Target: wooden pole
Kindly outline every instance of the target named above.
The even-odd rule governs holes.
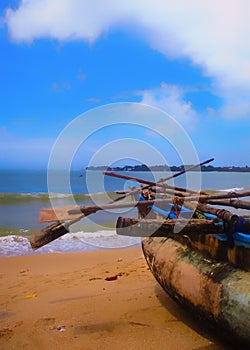
[[[172,186],[168,184],[164,184],[165,188],[170,189],[174,190],[172,191],[176,191],[183,192],[189,194],[194,194],[199,195],[201,194],[206,195],[208,194],[204,191],[197,191],[176,186]]]
[[[157,200],[143,201],[135,203],[127,203],[119,204],[115,203],[111,204],[107,204],[102,206],[90,206],[74,207],[71,211],[68,206],[66,209],[67,210],[66,214],[68,219],[73,215],[77,214],[78,216],[73,220],[63,223],[58,222],[43,229],[37,233],[37,234],[30,238],[30,244],[33,249],[37,249],[60,237],[65,234],[69,232],[69,226],[78,221],[82,218],[91,214],[99,210],[110,209],[146,206],[172,202],[172,196],[163,200]],[[191,202],[186,201],[185,204],[186,207],[192,210],[196,209],[202,212],[207,213],[214,215],[230,224],[229,227],[239,224],[239,217],[229,211],[222,209],[214,208],[205,204],[199,203],[197,205]],[[54,221],[58,220],[58,216],[54,217],[50,211],[54,209],[50,208],[48,209],[44,209],[44,213],[49,212],[49,220],[43,220],[46,221]],[[202,220],[202,221],[207,228],[208,226],[212,234],[211,228],[206,221]],[[205,232],[206,228],[200,226],[200,231]],[[192,225],[187,227],[194,229],[193,222]],[[63,212],[63,208],[60,208],[62,214]],[[196,218],[195,220],[196,224],[198,222]],[[170,221],[167,222],[171,225]],[[80,216],[79,213],[83,213]]]
[[[224,227],[223,222],[219,225],[215,225],[214,220],[198,219],[194,219],[188,220],[186,219],[168,220],[163,221],[159,220],[147,220],[143,219],[141,220],[130,218],[119,217],[116,224],[116,231],[118,235],[121,235],[137,237],[176,237],[176,235],[185,235],[208,234],[212,234],[224,232]],[[178,228],[182,231],[178,233],[179,234],[174,233],[174,229]]]
[[[147,180],[146,180],[139,178],[134,177],[125,175],[110,171],[103,171],[102,173],[105,175],[118,178],[127,180],[131,180],[147,185],[151,186],[155,186],[157,183],[158,182],[154,182]]]
[[[177,173],[168,177],[155,182],[125,175],[120,174],[113,172],[107,171],[103,171],[103,174],[106,175],[115,177],[128,180],[132,180],[147,185],[140,188],[142,189],[134,190],[133,194],[132,191],[121,196],[114,200],[117,201],[123,199],[129,195],[135,194],[141,192],[139,191],[144,190],[150,188],[150,186],[155,186],[157,185],[163,188],[167,187],[169,188],[171,187],[166,184],[162,183],[166,181],[181,175],[187,172],[195,169],[214,160],[214,158],[211,158],[199,164],[192,166]],[[178,190],[191,191],[178,187],[180,188],[175,188]]]
[[[68,233],[69,233],[69,227],[73,224],[77,222],[85,216],[86,215],[82,215],[75,219],[70,221],[66,223],[62,223],[58,222],[44,228],[28,239],[33,250],[40,248],[45,245]]]
[[[162,179],[157,182],[159,184],[167,181],[171,179],[181,175],[185,173],[193,170],[201,166],[211,162],[215,159],[214,158],[210,158],[212,159],[209,159],[199,164],[195,165],[192,166],[177,173],[166,178]]]
[[[188,209],[194,210],[196,209],[204,213],[206,213],[214,215],[223,220],[233,225],[239,223],[239,217],[235,214],[230,212],[230,211],[223,209],[215,208],[205,204],[199,203],[195,204],[191,202],[186,201],[185,203],[185,207],[190,208]]]
[[[40,210],[40,222],[50,222],[70,220],[83,214],[86,216],[94,213],[100,210],[108,210],[124,208],[130,208],[143,206],[147,206],[167,203],[171,203],[173,199],[172,197],[165,197],[167,198],[157,200],[139,201],[140,202],[120,203],[122,204],[116,203],[104,204],[100,206],[69,206],[57,208],[46,208]]]
[[[139,178],[129,176],[109,171],[103,171],[103,174],[106,175],[123,179],[132,180],[136,181],[143,184],[151,186],[160,185],[164,182],[165,182],[171,179],[179,176],[185,173],[193,170],[197,168],[214,160],[214,157],[203,162],[192,166],[166,178],[160,179],[159,181],[155,182],[150,181]]]
[[[211,200],[223,199],[232,198],[237,198],[250,196],[250,191],[247,191],[243,192],[235,192],[221,193],[213,195],[204,195],[188,196],[184,197],[185,200],[194,201],[198,200],[199,202],[204,203]]]
[[[165,203],[173,203],[173,196],[166,196],[162,199],[150,200],[126,203],[121,203],[113,202],[106,204],[98,206],[70,206],[55,208],[46,208],[40,210],[40,222],[49,222],[62,221],[74,219],[83,214],[86,216],[94,213],[100,210],[109,210],[123,208],[143,207],[147,206],[164,204]],[[250,194],[249,192],[243,192],[241,193],[233,193],[213,195],[199,196],[194,196],[178,197],[182,200],[185,200],[185,206],[192,210],[197,209],[217,216],[220,215],[227,215],[224,213],[229,212],[224,210],[214,208],[205,204],[208,202],[212,204],[222,205],[225,203],[232,206],[234,205],[238,207],[243,208],[250,209],[250,202],[236,200],[236,201],[231,200],[227,202],[226,199],[234,197],[242,197]],[[200,202],[197,204],[191,202],[196,200]],[[226,200],[218,202],[219,198],[220,199],[224,199]]]
[[[228,206],[232,207],[236,209],[245,209],[250,210],[250,203],[249,201],[235,200],[231,199],[225,200],[216,199],[212,200],[208,199],[206,202],[207,204],[216,205],[224,206]]]

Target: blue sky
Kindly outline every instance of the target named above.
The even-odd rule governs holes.
[[[247,0],[229,1],[219,0],[215,2],[192,0],[163,1],[157,0],[120,1],[110,0],[97,1],[63,0],[35,0],[11,1],[5,0],[0,2],[0,89],[1,93],[0,114],[0,168],[46,168],[53,145],[65,128],[81,114],[111,104],[135,102],[148,105],[170,114],[189,136],[201,161],[211,157],[215,158],[213,165],[250,165],[250,48],[249,44],[250,26],[248,16],[250,4]],[[101,148],[123,137],[150,143],[148,131],[138,132],[138,127],[118,125],[91,134],[78,152],[74,167],[84,168]],[[181,156],[167,150],[161,137],[153,143],[168,164],[180,164]],[[143,159],[136,160],[155,165],[155,158],[145,150]],[[103,164],[111,160],[105,155],[97,160]],[[136,159],[137,143],[133,145]],[[123,148],[121,158],[126,156]],[[88,123],[95,122],[88,117]],[[128,122],[124,114],[124,123]]]

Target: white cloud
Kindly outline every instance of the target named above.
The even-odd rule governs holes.
[[[92,42],[112,27],[129,24],[128,28],[136,28],[151,47],[172,58],[181,57],[187,57],[195,64],[200,65],[203,69],[204,74],[215,79],[215,88],[220,96],[225,98],[227,104],[222,111],[223,115],[233,117],[234,113],[230,113],[231,101],[228,97],[238,92],[237,102],[241,107],[241,111],[236,116],[244,116],[250,112],[250,106],[245,102],[250,100],[250,47],[249,43],[250,27],[249,15],[250,11],[250,0],[220,0],[216,1],[206,0],[174,0],[129,0],[125,1],[109,0],[94,0],[90,1],[78,0],[23,0],[17,10],[8,9],[6,16],[10,35],[14,41],[31,41],[36,38],[47,37],[55,38],[59,40],[73,40],[80,39]],[[246,97],[241,98],[242,89]]]
[[[224,98],[224,103],[222,107],[217,111],[217,114],[224,118],[230,119],[245,118],[250,116],[250,88],[246,88],[246,89],[238,87],[230,87],[226,89],[224,89],[220,88],[218,92],[219,95]],[[250,129],[250,125],[249,123],[249,127]]]
[[[142,98],[141,102],[148,105],[154,106],[166,112],[176,120],[182,124],[186,129],[190,130],[195,126],[197,119],[197,115],[193,108],[192,109],[192,104],[184,99],[184,92],[178,87],[174,85],[168,85],[162,82],[161,87],[150,90],[139,91],[138,93]]]
[[[96,103],[97,104],[101,102],[101,100],[100,99],[95,97],[90,97],[92,98],[88,98],[87,101],[88,102]]]
[[[46,37],[50,37],[62,40],[67,40],[84,39],[92,42],[105,30],[112,24],[116,17],[111,15],[116,7],[114,1],[104,1],[101,3],[95,0],[91,1],[73,0],[22,0],[20,6],[16,11],[8,9],[6,13],[6,18],[8,22],[11,37],[15,40],[31,41],[35,38]]]
[[[71,89],[71,85],[68,83],[64,81],[60,81],[58,82],[54,82],[51,87],[51,91],[57,92],[61,92],[65,90],[69,90]]]

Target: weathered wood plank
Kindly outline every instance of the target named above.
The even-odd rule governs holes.
[[[70,220],[76,218],[80,215],[84,214],[86,216],[96,212],[100,210],[109,210],[123,208],[131,208],[141,206],[141,207],[155,204],[170,203],[172,202],[172,197],[168,198],[154,201],[154,200],[134,202],[124,203],[113,203],[105,204],[98,206],[69,206],[54,208],[45,208],[40,210],[40,216],[39,218],[40,222],[48,222],[61,221]]]
[[[224,225],[222,222],[218,226],[218,222],[215,224],[214,220],[196,219],[186,220],[188,219],[166,220],[156,220],[154,219],[150,220],[144,219],[140,220],[132,218],[119,217],[116,224],[116,231],[118,235],[121,235],[137,237],[174,237],[177,235],[183,235],[212,234],[224,232]]]
[[[46,222],[54,222],[58,221],[71,220],[76,218],[83,214],[82,213],[78,206],[63,206],[65,207],[49,208],[42,208],[40,211],[39,216],[39,220],[41,223]],[[69,211],[73,209],[75,211],[73,214],[69,214]]]

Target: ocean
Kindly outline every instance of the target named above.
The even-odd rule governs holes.
[[[43,170],[0,170],[0,256],[8,256],[28,254],[81,251],[104,249],[115,249],[140,245],[140,239],[136,238],[117,236],[115,230],[115,223],[118,216],[136,217],[136,209],[124,209],[108,211],[100,211],[83,219],[78,223],[71,226],[71,232],[64,236],[35,251],[31,250],[27,236],[46,226],[38,222],[39,212],[41,208],[51,207],[51,203],[57,206],[80,204],[84,205],[106,203],[113,199],[108,195],[113,192],[127,190],[129,185],[135,185],[134,182],[124,180],[103,175],[101,171],[72,171],[68,177],[66,171],[57,171],[50,173],[49,184],[47,180],[47,172]],[[184,174],[167,182],[171,185],[196,189],[230,191],[237,191],[250,190],[250,173],[218,172],[189,172],[188,177]],[[156,181],[174,174],[167,172],[127,172],[123,174],[152,181]],[[69,178],[69,182],[64,180]]]

